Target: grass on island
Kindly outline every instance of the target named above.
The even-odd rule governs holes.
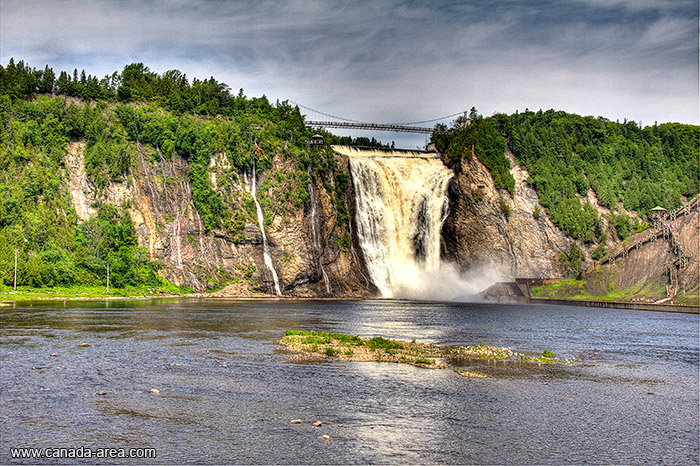
[[[441,348],[431,345],[413,342],[401,342],[380,337],[366,338],[341,334],[333,332],[329,333],[317,331],[287,330],[280,343],[298,355],[293,359],[301,361],[307,360],[311,361],[326,358],[356,361],[373,361],[405,363],[421,367],[433,368],[446,367],[440,363],[435,358],[443,355]]]
[[[279,343],[296,354],[290,360],[301,362],[318,361],[329,359],[355,361],[370,361],[404,363],[426,368],[445,368],[447,362],[486,364],[495,361],[506,361],[530,363],[573,363],[568,360],[560,361],[553,352],[546,350],[539,356],[526,355],[508,348],[483,345],[460,346],[454,347],[436,345],[387,339],[382,337],[364,338],[332,332],[297,330],[287,330]],[[464,376],[477,376],[467,374],[471,371],[457,372]]]

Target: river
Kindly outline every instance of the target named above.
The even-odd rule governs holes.
[[[10,457],[10,447],[157,448],[156,459],[109,461],[114,463],[287,464],[409,463],[414,464],[548,464],[599,463],[698,464],[699,454],[699,315],[565,306],[435,303],[388,300],[354,301],[263,301],[172,299],[98,302],[35,302],[0,308],[0,426],[0,464],[21,462]],[[561,358],[579,358],[574,365],[487,366],[478,370],[495,376],[488,379],[465,379],[450,369],[432,370],[401,364],[358,362],[293,363],[275,342],[290,328],[322,330],[450,345],[483,343],[534,352],[553,351]],[[96,459],[22,460],[38,464],[101,463]]]

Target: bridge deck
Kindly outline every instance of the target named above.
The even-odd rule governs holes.
[[[406,132],[428,134],[432,134],[433,128],[396,125],[369,123],[334,122],[332,121],[306,121],[304,125],[311,127],[320,127],[346,129],[373,130],[397,132]]]

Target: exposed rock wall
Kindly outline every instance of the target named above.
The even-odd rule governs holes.
[[[189,163],[176,155],[169,161],[155,157],[152,150],[138,146],[133,168],[124,183],[112,183],[102,192],[98,192],[86,177],[83,160],[84,144],[74,143],[69,146],[66,157],[67,174],[66,179],[73,197],[74,206],[80,218],[85,221],[96,214],[95,202],[109,202],[127,209],[134,222],[139,245],[147,249],[151,259],[162,264],[161,275],[176,284],[200,291],[225,286],[214,294],[230,296],[257,296],[274,293],[271,274],[264,263],[260,230],[253,217],[247,216],[242,237],[235,238],[223,228],[208,230],[194,206],[189,181]],[[347,297],[367,296],[376,290],[367,279],[361,255],[357,253],[354,240],[347,248],[343,239],[352,231],[352,226],[342,222],[328,194],[317,178],[312,180],[314,205],[309,202],[282,215],[273,215],[271,225],[266,226],[271,255],[284,295],[304,297],[328,296]],[[246,192],[241,181],[243,174],[231,169],[225,156],[220,154],[212,159],[209,180],[225,201],[238,203],[237,208],[243,208]],[[273,170],[291,169],[279,155],[273,157]],[[258,181],[261,185],[270,172],[258,173]],[[346,204],[352,207],[352,192],[347,192]],[[312,226],[312,208],[315,222]]]
[[[86,177],[83,159],[84,144],[72,143],[66,154],[67,179],[79,217],[84,220],[96,214],[95,201],[104,201],[128,208],[135,225],[140,245],[147,248],[150,258],[162,264],[161,274],[174,283],[200,291],[223,287],[216,294],[232,296],[257,296],[274,293],[271,273],[264,263],[261,233],[254,213],[248,212],[242,233],[236,237],[224,229],[207,229],[194,206],[189,180],[189,163],[176,155],[167,161],[151,148],[138,146],[133,168],[125,182],[112,184],[99,193]],[[537,193],[526,183],[527,173],[514,163],[511,172],[515,179],[515,196],[496,188],[487,168],[474,156],[457,166],[448,189],[449,213],[442,227],[441,256],[444,261],[456,263],[463,270],[486,266],[495,270],[505,281],[519,277],[560,277],[559,254],[570,250],[571,239],[553,225],[538,202]],[[327,188],[330,181],[312,177],[308,199],[303,206],[291,208],[283,214],[274,214],[265,228],[272,259],[284,295],[303,297],[355,297],[376,295],[378,291],[370,279],[356,234],[355,213],[355,195],[352,183],[348,183],[344,201],[350,220],[338,213]],[[247,193],[243,181],[245,174],[233,169],[223,153],[212,158],[209,168],[209,182],[236,212],[245,211]],[[257,174],[259,187],[274,173],[298,169],[279,155],[274,155],[272,168]],[[336,153],[337,166],[349,176],[348,158]]]
[[[528,176],[526,171],[514,164],[511,172],[515,179],[514,197],[504,190],[496,189],[490,172],[473,154],[469,161],[465,157],[455,170],[456,174],[449,186],[449,213],[442,228],[442,258],[454,262],[464,269],[476,267],[489,267],[497,271],[505,281],[519,277],[552,277],[561,276],[559,258],[560,252],[568,252],[572,240],[552,224],[543,207],[539,206],[536,191],[524,181]]]

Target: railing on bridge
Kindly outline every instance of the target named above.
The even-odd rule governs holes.
[[[404,132],[428,134],[432,134],[435,129],[424,127],[420,127],[400,125],[369,123],[336,122],[333,121],[306,121],[305,125],[309,127],[320,127],[346,129],[374,130],[379,131]]]

